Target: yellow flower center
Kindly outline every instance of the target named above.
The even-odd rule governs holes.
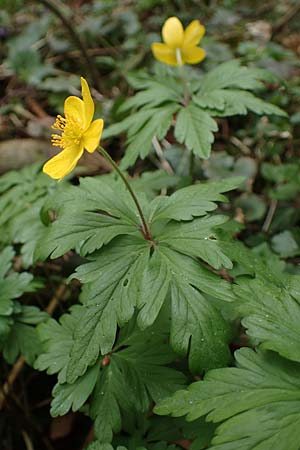
[[[53,129],[61,131],[62,133],[61,135],[56,133],[51,135],[51,141],[53,145],[62,148],[66,148],[75,145],[80,145],[84,130],[80,121],[78,118],[66,114],[65,118],[60,115],[58,115],[55,122],[52,126]]]

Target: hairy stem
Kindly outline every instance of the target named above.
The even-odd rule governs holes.
[[[146,240],[152,240],[152,236],[148,225],[145,219],[142,209],[136,196],[124,174],[123,174],[116,163],[107,152],[103,147],[99,146],[98,149],[99,151],[102,155],[111,165],[120,177],[125,185],[133,200],[137,209],[141,221],[141,225],[142,233]]]

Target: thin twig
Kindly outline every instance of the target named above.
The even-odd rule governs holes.
[[[0,390],[0,410],[2,409],[6,398],[10,391],[13,385],[23,368],[25,364],[25,360],[23,356],[20,356],[17,360],[9,374],[6,381]],[[51,316],[53,313],[64,294],[67,288],[65,284],[61,284],[57,289],[47,308],[46,307],[46,312]]]
[[[295,15],[300,12],[300,3],[298,2],[287,11],[286,14],[284,14],[282,18],[279,19],[277,23],[276,22],[272,30],[272,36],[274,36],[274,34],[280,31]]]
[[[47,59],[48,62],[54,64],[59,62],[63,60],[67,57],[68,58],[78,58],[81,54],[80,50],[70,50],[72,51],[65,52],[62,54],[55,55],[48,58]],[[100,48],[92,48],[86,49],[87,52],[90,57],[94,57],[99,56],[115,53],[113,50],[115,48],[107,47],[102,47]],[[119,53],[117,55],[119,58]]]
[[[63,296],[66,291],[67,287],[64,281],[57,289],[47,308],[46,307],[46,311],[51,317],[52,315]]]
[[[152,140],[152,142],[153,146],[161,164],[161,166],[166,172],[170,174],[174,174],[174,172],[171,166],[164,156],[162,148],[156,136],[154,136]]]
[[[68,31],[75,45],[80,51],[84,60],[85,60],[86,64],[92,80],[95,87],[100,91],[100,81],[97,70],[96,70],[92,60],[89,55],[85,46],[80,36],[75,29],[74,24],[67,16],[63,11],[66,6],[59,0],[37,0],[44,5],[56,15],[62,22]]]
[[[275,199],[271,200],[269,209],[264,223],[262,227],[262,231],[264,232],[268,232],[270,226],[272,221],[277,207],[278,201]]]
[[[21,430],[23,431],[21,432],[24,440],[25,445],[27,450],[34,450],[34,449],[33,445],[26,431],[25,430]]]
[[[0,410],[1,410],[4,404],[6,396],[7,396],[11,387],[21,371],[25,363],[25,360],[23,356],[20,356],[17,360],[9,374],[7,380],[1,389],[0,394]]]
[[[251,149],[242,141],[236,137],[234,136],[233,135],[230,139],[230,142],[236,147],[242,151],[242,153],[246,154],[247,155],[251,154]]]

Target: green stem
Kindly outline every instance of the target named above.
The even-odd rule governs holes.
[[[187,79],[185,70],[184,65],[182,59],[181,51],[178,47],[178,49],[176,49],[176,57],[178,65],[180,77],[183,85],[184,91],[184,96],[183,103],[186,108],[190,102],[191,94],[189,86],[189,83]],[[189,161],[189,175],[193,178],[194,169],[193,171],[194,162],[194,155],[191,151]]]
[[[152,236],[148,225],[146,221],[141,207],[137,198],[128,181],[116,163],[107,152],[103,147],[99,146],[98,149],[99,151],[102,155],[111,165],[118,174],[124,183],[134,202],[138,211],[139,216],[141,221],[141,225],[142,233],[146,240],[152,240]]]
[[[181,50],[178,47],[176,50],[176,57],[178,65],[180,77],[181,78],[184,89],[184,106],[188,106],[190,99],[191,95],[188,81],[186,77],[186,74],[183,61],[182,60]]]
[[[194,155],[195,156],[193,152],[191,151],[190,150],[189,161],[189,174],[192,179],[193,182],[194,180],[194,165],[195,159]]]

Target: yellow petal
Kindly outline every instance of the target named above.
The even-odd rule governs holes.
[[[165,44],[161,43],[153,43],[151,47],[154,56],[157,60],[170,65],[176,66],[178,65],[176,57],[176,50],[169,47]]]
[[[84,127],[85,125],[85,115],[84,102],[79,98],[74,96],[70,96],[65,100],[64,107],[64,114],[66,118],[70,117],[77,122],[79,127]]]
[[[84,133],[83,138],[83,143],[84,147],[87,151],[91,153],[95,151],[99,144],[103,128],[104,123],[102,119],[98,119],[94,121],[93,121],[88,130]]]
[[[83,99],[85,116],[85,129],[87,129],[90,125],[92,121],[94,114],[94,103],[91,96],[89,87],[87,82],[82,76],[81,78],[82,95]]]
[[[204,35],[205,33],[205,27],[201,24],[199,20],[193,20],[188,26],[185,30],[184,32],[183,47],[196,46],[200,41]]]
[[[188,47],[183,49],[182,50],[182,55],[183,63],[194,64],[196,64],[200,62],[205,58],[206,54],[205,50],[199,47]]]
[[[183,40],[184,36],[184,32],[182,24],[178,18],[176,17],[172,17],[168,19],[167,20],[162,29],[162,33],[163,41],[171,48],[175,49],[181,47]]]
[[[61,180],[73,170],[77,163],[83,152],[82,146],[76,146],[78,145],[74,146],[68,147],[52,158],[46,162],[43,168],[43,172],[50,176],[51,178]]]

